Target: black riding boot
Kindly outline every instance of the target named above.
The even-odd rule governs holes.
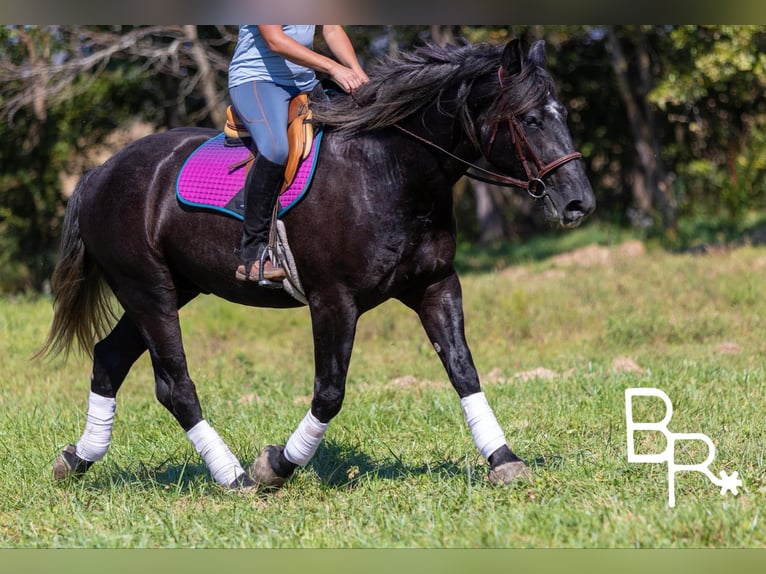
[[[276,266],[269,260],[268,249],[269,234],[273,211],[284,179],[284,166],[273,163],[258,153],[248,174],[245,185],[245,206],[242,238],[238,254],[244,263],[237,268],[236,277],[241,280],[258,281],[260,285],[268,287],[278,287],[285,276],[284,269]]]

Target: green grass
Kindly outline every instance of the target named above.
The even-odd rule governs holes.
[[[513,449],[534,467],[535,484],[496,488],[486,482],[487,466],[475,450],[456,397],[415,316],[400,304],[388,303],[361,318],[344,407],[312,462],[278,492],[267,496],[226,492],[216,486],[177,424],[154,398],[152,374],[146,357],[135,366],[119,397],[112,449],[82,480],[56,485],[51,476],[51,464],[60,447],[77,439],[84,425],[90,366],[82,357],[49,365],[28,361],[47,333],[52,310],[48,299],[0,300],[0,353],[4,364],[0,399],[0,547],[184,547],[439,548],[514,547],[764,547],[766,418],[765,323],[766,250],[751,247],[700,257],[655,251],[636,254],[619,246],[616,239],[578,251],[578,257],[528,257],[525,263],[475,266],[462,257],[467,334],[487,394]],[[249,465],[264,445],[284,441],[308,408],[313,378],[312,351],[307,310],[254,310],[207,297],[194,301],[182,314],[187,354],[205,414],[244,463]],[[705,432],[718,449],[711,471],[737,471],[744,484],[738,496],[725,495],[698,472],[677,475],[676,508],[668,508],[666,465],[627,463],[624,389],[643,386],[663,389],[673,401],[672,432]],[[644,446],[658,444],[657,437],[642,437]]]

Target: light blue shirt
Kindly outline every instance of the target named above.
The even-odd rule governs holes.
[[[246,25],[239,28],[238,39],[229,68],[229,88],[254,80],[263,80],[273,82],[279,85],[296,87],[302,91],[308,91],[317,83],[316,75],[313,69],[293,63],[270,50],[256,25]],[[289,36],[306,47],[312,49],[315,29],[315,25],[285,25],[282,30]]]

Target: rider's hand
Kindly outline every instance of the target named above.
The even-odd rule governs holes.
[[[367,75],[362,71],[356,71],[340,64],[335,67],[331,73],[333,80],[343,89],[347,92],[352,92],[368,81]]]

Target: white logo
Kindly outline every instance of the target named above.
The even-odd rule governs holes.
[[[721,488],[721,495],[725,495],[727,491],[731,491],[734,496],[738,494],[737,488],[742,486],[742,482],[738,478],[738,472],[733,472],[731,476],[722,470],[719,479],[708,469],[715,457],[715,448],[711,440],[707,435],[699,433],[673,433],[668,430],[667,426],[672,417],[673,407],[669,397],[663,391],[653,388],[630,388],[625,390],[628,455],[628,461],[636,463],[659,463],[668,462],[668,475],[669,507],[675,507],[675,476],[678,471],[697,471],[708,477],[713,483]],[[635,422],[633,418],[633,398],[637,396],[645,396],[658,397],[665,403],[666,411],[665,417],[660,422]],[[679,441],[702,441],[708,445],[708,455],[704,462],[697,464],[675,464],[675,443]],[[635,452],[634,433],[638,431],[659,431],[666,437],[667,445],[663,452],[655,454],[639,454]]]

